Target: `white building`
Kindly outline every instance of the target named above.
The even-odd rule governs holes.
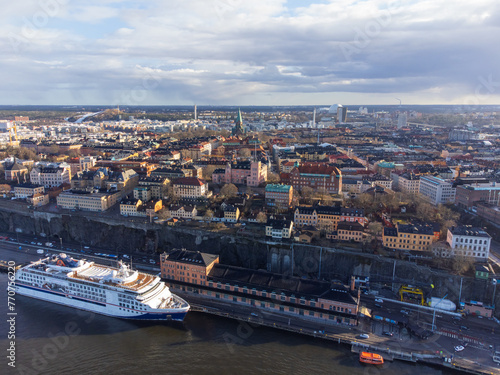
[[[55,167],[50,167],[38,166],[33,168],[30,174],[30,180],[32,184],[42,185],[47,188],[59,186],[64,183],[68,183],[69,185],[71,179],[70,168],[65,166]]]
[[[405,193],[412,194],[417,194],[419,193],[420,185],[420,176],[412,174],[406,173],[403,174],[398,176],[397,181],[397,186],[400,191]]]
[[[293,229],[293,221],[287,220],[269,219],[266,225],[266,236],[271,237],[277,239],[287,238],[291,238],[292,233]]]
[[[419,193],[430,203],[434,205],[452,203],[454,203],[455,199],[455,195],[456,189],[452,187],[452,183],[437,177],[429,176],[421,176],[420,179]]]
[[[198,178],[194,177],[185,177],[176,179],[173,183],[173,190],[175,195],[181,198],[194,198],[209,197],[210,193],[208,189],[208,183]]]
[[[453,255],[457,256],[461,255],[462,256],[472,257],[486,260],[489,258],[489,254],[491,241],[491,236],[481,228],[466,226],[448,228],[447,238],[447,242],[451,247]]]

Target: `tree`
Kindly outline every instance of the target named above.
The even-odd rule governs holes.
[[[435,219],[435,214],[436,210],[435,209],[431,204],[424,202],[417,204],[416,212],[416,216],[421,220],[430,221],[428,220],[434,221]]]
[[[313,189],[307,186],[306,186],[301,189],[301,195],[304,200],[309,204],[310,204],[314,193]]]
[[[206,222],[210,222],[212,219],[214,215],[214,212],[212,210],[208,209],[207,209],[203,217],[203,218]]]
[[[11,186],[7,184],[0,184],[0,193],[9,193],[11,190]]]
[[[452,264],[452,269],[455,273],[459,275],[464,274],[473,266],[474,262],[472,258],[470,257],[465,256],[461,255],[458,255],[453,257]]]
[[[208,181],[212,180],[212,175],[215,169],[217,169],[217,166],[211,165],[209,165],[204,168],[203,167],[202,173],[203,179],[208,180]]]
[[[372,222],[368,224],[367,230],[372,236],[376,238],[378,236],[382,234],[383,227],[382,223],[378,222]]]
[[[221,189],[219,195],[225,198],[229,198],[234,197],[236,196],[238,192],[238,188],[233,184],[225,184]]]
[[[279,175],[273,172],[268,172],[267,175],[267,182],[270,183],[275,184],[280,182],[280,178]]]
[[[259,212],[256,218],[259,223],[266,223],[267,221],[267,215],[263,212]]]
[[[251,157],[251,153],[250,149],[246,148],[245,148],[238,150],[238,155],[242,158],[247,158]]]

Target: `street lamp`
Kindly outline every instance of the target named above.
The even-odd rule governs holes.
[[[492,279],[492,282],[494,286],[494,290],[493,294],[492,303],[493,308],[495,308],[495,297],[496,289],[497,281],[496,279]]]

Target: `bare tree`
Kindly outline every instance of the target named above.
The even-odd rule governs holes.
[[[268,172],[267,175],[267,182],[275,184],[280,182],[280,176],[276,173],[272,172]]]
[[[233,184],[225,184],[221,189],[219,195],[225,198],[229,198],[234,197],[236,196],[238,192],[238,188]]]
[[[267,221],[267,215],[263,212],[259,212],[256,218],[259,223],[266,223]]]

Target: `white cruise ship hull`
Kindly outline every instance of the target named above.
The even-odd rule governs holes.
[[[51,290],[30,285],[23,285],[18,281],[16,285],[16,292],[17,294],[42,300],[62,305],[96,313],[117,318],[139,320],[163,320],[182,321],[189,310],[189,307],[181,309],[166,309],[154,311],[141,311],[133,309],[125,308],[109,303],[90,300],[55,290]]]

